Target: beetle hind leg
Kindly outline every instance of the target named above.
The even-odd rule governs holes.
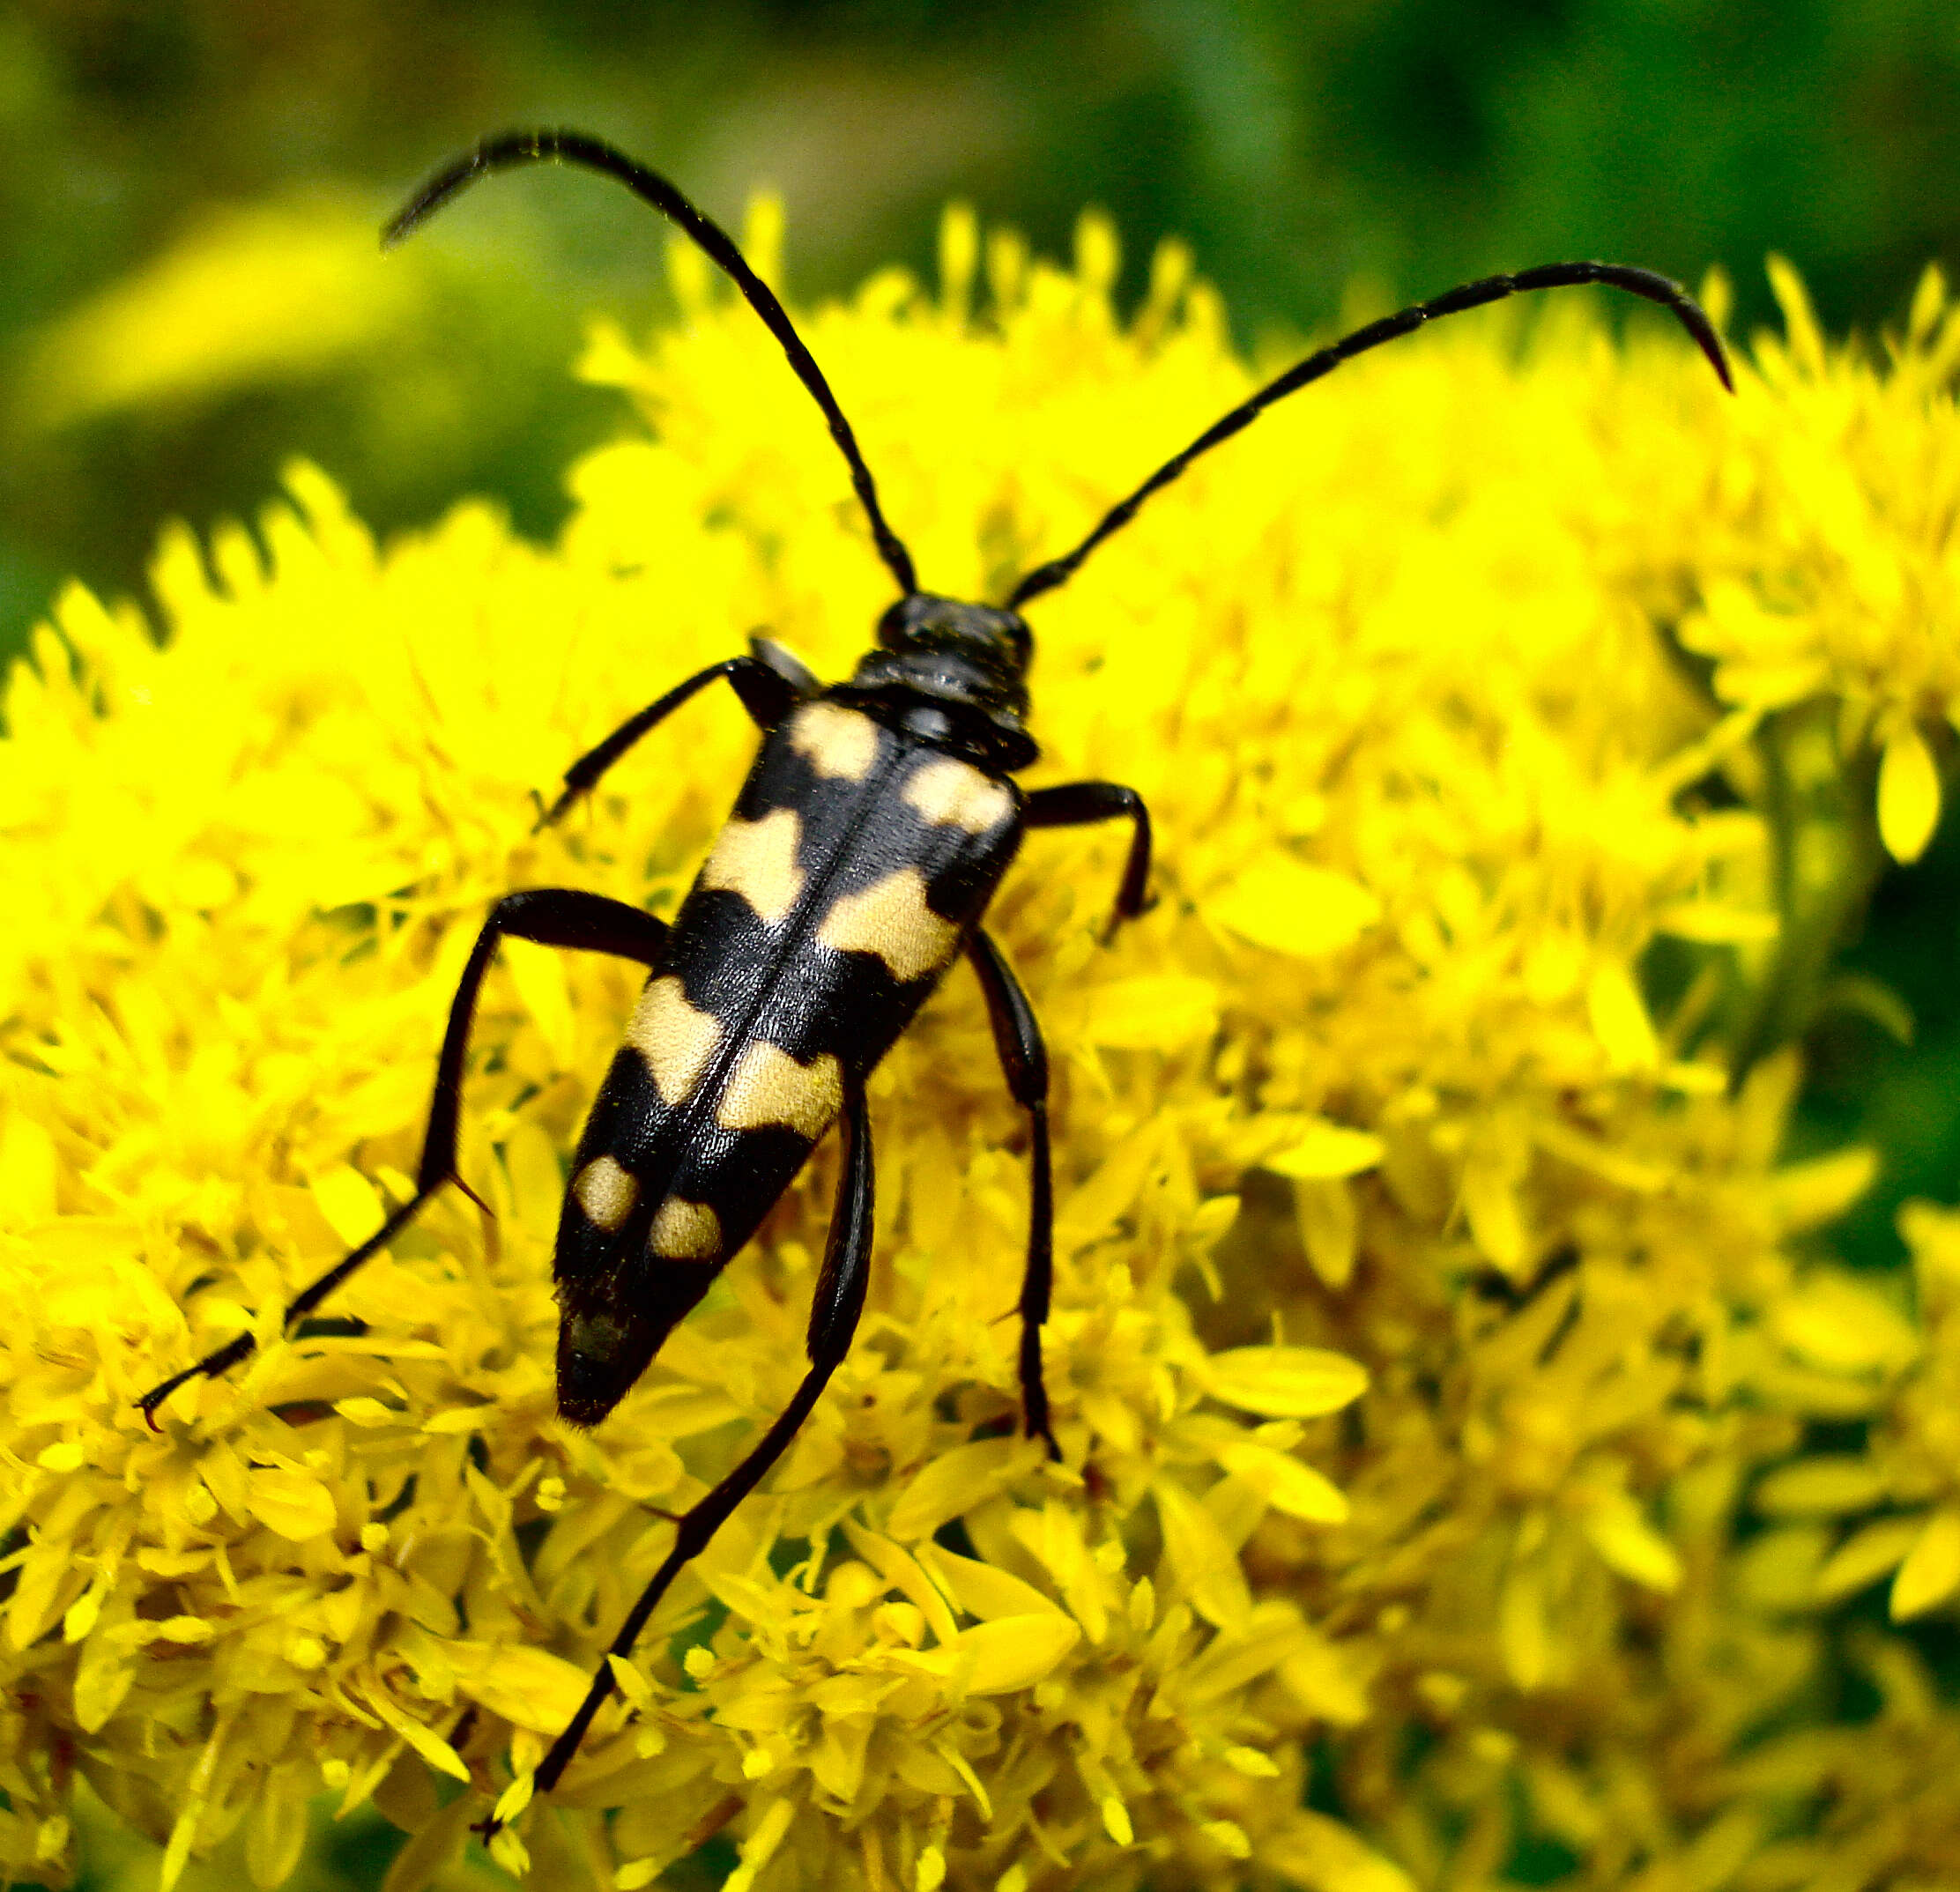
[[[502,937],[513,937],[554,947],[602,952],[657,968],[669,931],[664,922],[626,903],[576,889],[533,889],[508,895],[496,901],[479,935],[449,1010],[412,1198],[394,1209],[376,1233],[301,1292],[284,1311],[282,1328],[288,1332],[360,1266],[395,1239],[437,1191],[457,1181],[461,1079],[479,988]],[[198,1376],[217,1376],[249,1357],[256,1343],[249,1331],[150,1390],[136,1402],[154,1430],[156,1410],[179,1388]]]
[[[835,1205],[809,1328],[807,1351],[811,1364],[791,1400],[755,1447],[679,1521],[674,1543],[625,1621],[594,1675],[586,1696],[536,1771],[535,1791],[550,1792],[575,1754],[593,1718],[615,1688],[610,1657],[628,1658],[654,1611],[683,1567],[704,1548],[733,1510],[777,1461],[800,1428],[851,1343],[865,1302],[872,1245],[874,1181],[869,1118],[861,1084],[847,1077],[841,1128],[844,1146]],[[475,1829],[487,1839],[499,1827],[494,1815]]]

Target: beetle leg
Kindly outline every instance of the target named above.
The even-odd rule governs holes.
[[[289,1331],[365,1262],[395,1238],[437,1190],[456,1180],[461,1078],[479,990],[501,939],[509,935],[551,946],[604,952],[657,968],[669,932],[664,922],[633,906],[576,889],[535,889],[506,895],[494,906],[476,941],[451,1006],[439,1061],[414,1195],[390,1214],[379,1231],[301,1292],[286,1310],[282,1326]],[[256,1343],[249,1331],[145,1393],[137,1402],[153,1428],[155,1410],[178,1388],[196,1376],[216,1376],[248,1357]]]
[[[726,659],[692,676],[622,724],[568,769],[561,794],[535,826],[534,834],[556,822],[579,797],[590,790],[635,744],[691,698],[716,679],[727,679],[754,720],[765,730],[774,727],[799,699],[796,683],[779,668],[754,655]]]
[[[1120,923],[1143,913],[1151,857],[1151,826],[1146,804],[1135,790],[1113,783],[1087,781],[1035,790],[1027,797],[1025,824],[1030,828],[1082,826],[1124,817],[1133,821],[1132,839],[1110,927],[1104,936],[1106,943]]]
[[[827,1374],[845,1358],[865,1306],[873,1237],[874,1176],[869,1120],[861,1082],[847,1077],[844,1109],[840,1117],[843,1143],[838,1192],[806,1335],[806,1353],[813,1367]]]
[[[593,1678],[586,1696],[536,1771],[536,1791],[550,1792],[579,1747],[590,1723],[615,1688],[610,1657],[628,1658],[653,1612],[681,1569],[706,1547],[720,1526],[783,1453],[848,1351],[864,1307],[872,1246],[874,1183],[869,1120],[862,1085],[849,1078],[841,1123],[844,1154],[825,1258],[815,1295],[806,1347],[811,1364],[791,1403],[746,1458],[679,1519],[673,1545],[623,1623]],[[497,1826],[493,1819],[477,1828],[487,1837]]]
[[[1047,1099],[1049,1075],[1045,1048],[1031,1005],[999,948],[984,931],[975,931],[967,948],[985,996],[997,1047],[1011,1094],[1030,1115],[1032,1169],[1029,1239],[1019,1310],[1022,1320],[1020,1371],[1026,1435],[1044,1440],[1052,1460],[1062,1457],[1052,1432],[1043,1370],[1040,1330],[1049,1315],[1052,1285],[1053,1201]]]

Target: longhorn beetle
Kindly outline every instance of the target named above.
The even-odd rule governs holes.
[[[1011,779],[1039,753],[1025,728],[1032,637],[1021,607],[1059,586],[1153,494],[1282,397],[1426,323],[1528,291],[1602,283],[1668,308],[1731,389],[1725,353],[1706,315],[1680,286],[1649,271],[1589,261],[1479,279],[1362,327],[1280,374],[1154,471],[1071,550],[1027,573],[998,606],[921,591],[844,413],[781,304],[724,231],[664,177],[586,134],[545,130],[495,136],[434,175],[382,231],[390,246],[481,176],[538,161],[568,162],[612,177],[672,221],[735,283],[823,413],[898,593],[849,681],[828,686],[767,639],[679,682],[574,763],[539,827],[556,821],[644,736],[713,682],[726,680],[761,732],[761,746],[733,810],[672,925],[636,908],[575,888],[520,890],[498,900],[480,931],[449,1013],[414,1193],[364,1243],[299,1295],[285,1312],[286,1332],[397,1235],[438,1189],[457,1182],[458,1093],[480,984],[503,937],[610,953],[646,966],[649,977],[577,1146],[554,1248],[559,1412],[575,1426],[597,1425],[640,1377],[669,1333],[749,1239],[833,1123],[841,1124],[843,1156],[832,1221],[807,1332],[808,1369],[788,1406],[737,1466],[678,1521],[674,1544],[619,1629],[610,1653],[627,1657],[664,1592],[784,1451],[849,1348],[865,1302],[872,1241],[874,1179],[865,1080],[961,953],[981,985],[1009,1092],[1029,1117],[1032,1210],[1021,1295],[1019,1373],[1025,1430],[1058,1459],[1043,1376],[1040,1333],[1051,1301],[1052,1209],[1046,1051],[1028,1000],[981,920],[1026,831],[1126,820],[1132,832],[1110,926],[1143,910],[1152,843],[1148,812],[1134,790],[1094,780],[1023,790]],[[615,1683],[602,1660],[583,1703],[536,1771],[537,1789],[552,1790]],[[149,1420],[178,1386],[241,1362],[256,1344],[249,1331],[152,1390],[138,1402]]]

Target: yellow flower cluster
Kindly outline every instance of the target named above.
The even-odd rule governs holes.
[[[9,687],[0,792],[10,869],[0,894],[0,1870],[54,1883],[68,1870],[77,1781],[163,1848],[162,1885],[286,1881],[322,1792],[408,1830],[392,1892],[470,1881],[468,1826],[500,1805],[499,1859],[545,1885],[642,1887],[703,1844],[724,1847],[731,1892],[1283,1886],[1344,1892],[1546,1879],[1666,1889],[1942,1883],[1960,1728],[1897,1643],[1867,1636],[1884,1736],[1831,1728],[1816,1693],[1835,1601],[1892,1572],[1899,1615],[1960,1592],[1953,1228],[1930,1210],[1913,1224],[1927,1329],[1801,1247],[1869,1178],[1861,1153],[1778,1167],[1794,1085],[1793,933],[1862,895],[1861,830],[1907,858],[1930,833],[1953,696],[1949,376],[1960,337],[1934,283],[1889,375],[1825,352],[1786,283],[1792,332],[1726,399],[1689,352],[1642,330],[1619,346],[1569,301],[1542,310],[1521,360],[1503,319],[1468,321],[1355,366],[1201,464],[1035,608],[1036,781],[1107,777],[1142,791],[1160,836],[1154,910],[1103,946],[1122,835],[1032,835],[990,922],[1028,984],[1056,1062],[1058,1292],[1047,1346],[1062,1467],[1016,1436],[1013,1300],[1028,1211],[1025,1154],[978,996],[957,973],[877,1077],[878,1258],[863,1332],[790,1456],[671,1592],[559,1792],[532,1800],[529,1777],[689,1502],[751,1443],[793,1389],[835,1170],[825,1152],[625,1404],[590,1435],[554,1416],[549,1257],[567,1153],[635,994],[632,968],[513,944],[486,987],[465,1099],[463,1172],[488,1213],[454,1193],[344,1289],[324,1329],[281,1341],[279,1307],[409,1191],[446,1006],[488,903],[512,887],[574,884],[671,913],[724,812],[754,737],[732,702],[703,701],[613,773],[584,813],[534,838],[535,795],[628,713],[761,627],[834,678],[862,650],[889,590],[828,442],[760,327],[677,252],[680,324],[642,350],[600,334],[586,372],[629,390],[652,430],[575,468],[576,516],[555,548],[525,546],[479,507],[382,552],[309,468],[248,533],[167,539],[156,571],[168,638],[72,589]],[[1113,314],[1114,236],[1087,219],[1070,272],[951,215],[936,296],[893,271],[806,323],[931,588],[994,597],[1250,387],[1214,298],[1167,247],[1133,322]],[[137,1395],[248,1325],[260,1352],[142,1422]],[[1872,1459],[1793,1458],[1814,1419],[1879,1426]],[[747,243],[768,274],[776,228],[765,208]]]

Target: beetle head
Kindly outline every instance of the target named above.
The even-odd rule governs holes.
[[[895,603],[879,621],[878,648],[863,657],[842,696],[913,718],[936,716],[945,726],[944,740],[999,768],[1013,771],[1027,767],[1039,753],[1023,727],[1029,703],[1025,676],[1032,656],[1033,638],[1025,620],[1015,611],[968,603],[932,594],[911,593]]]
[[[930,593],[913,593],[894,603],[880,619],[878,635],[880,647],[889,650],[955,652],[984,662],[1018,680],[1025,676],[1032,654],[1032,635],[1025,620],[1015,611],[969,603]]]

